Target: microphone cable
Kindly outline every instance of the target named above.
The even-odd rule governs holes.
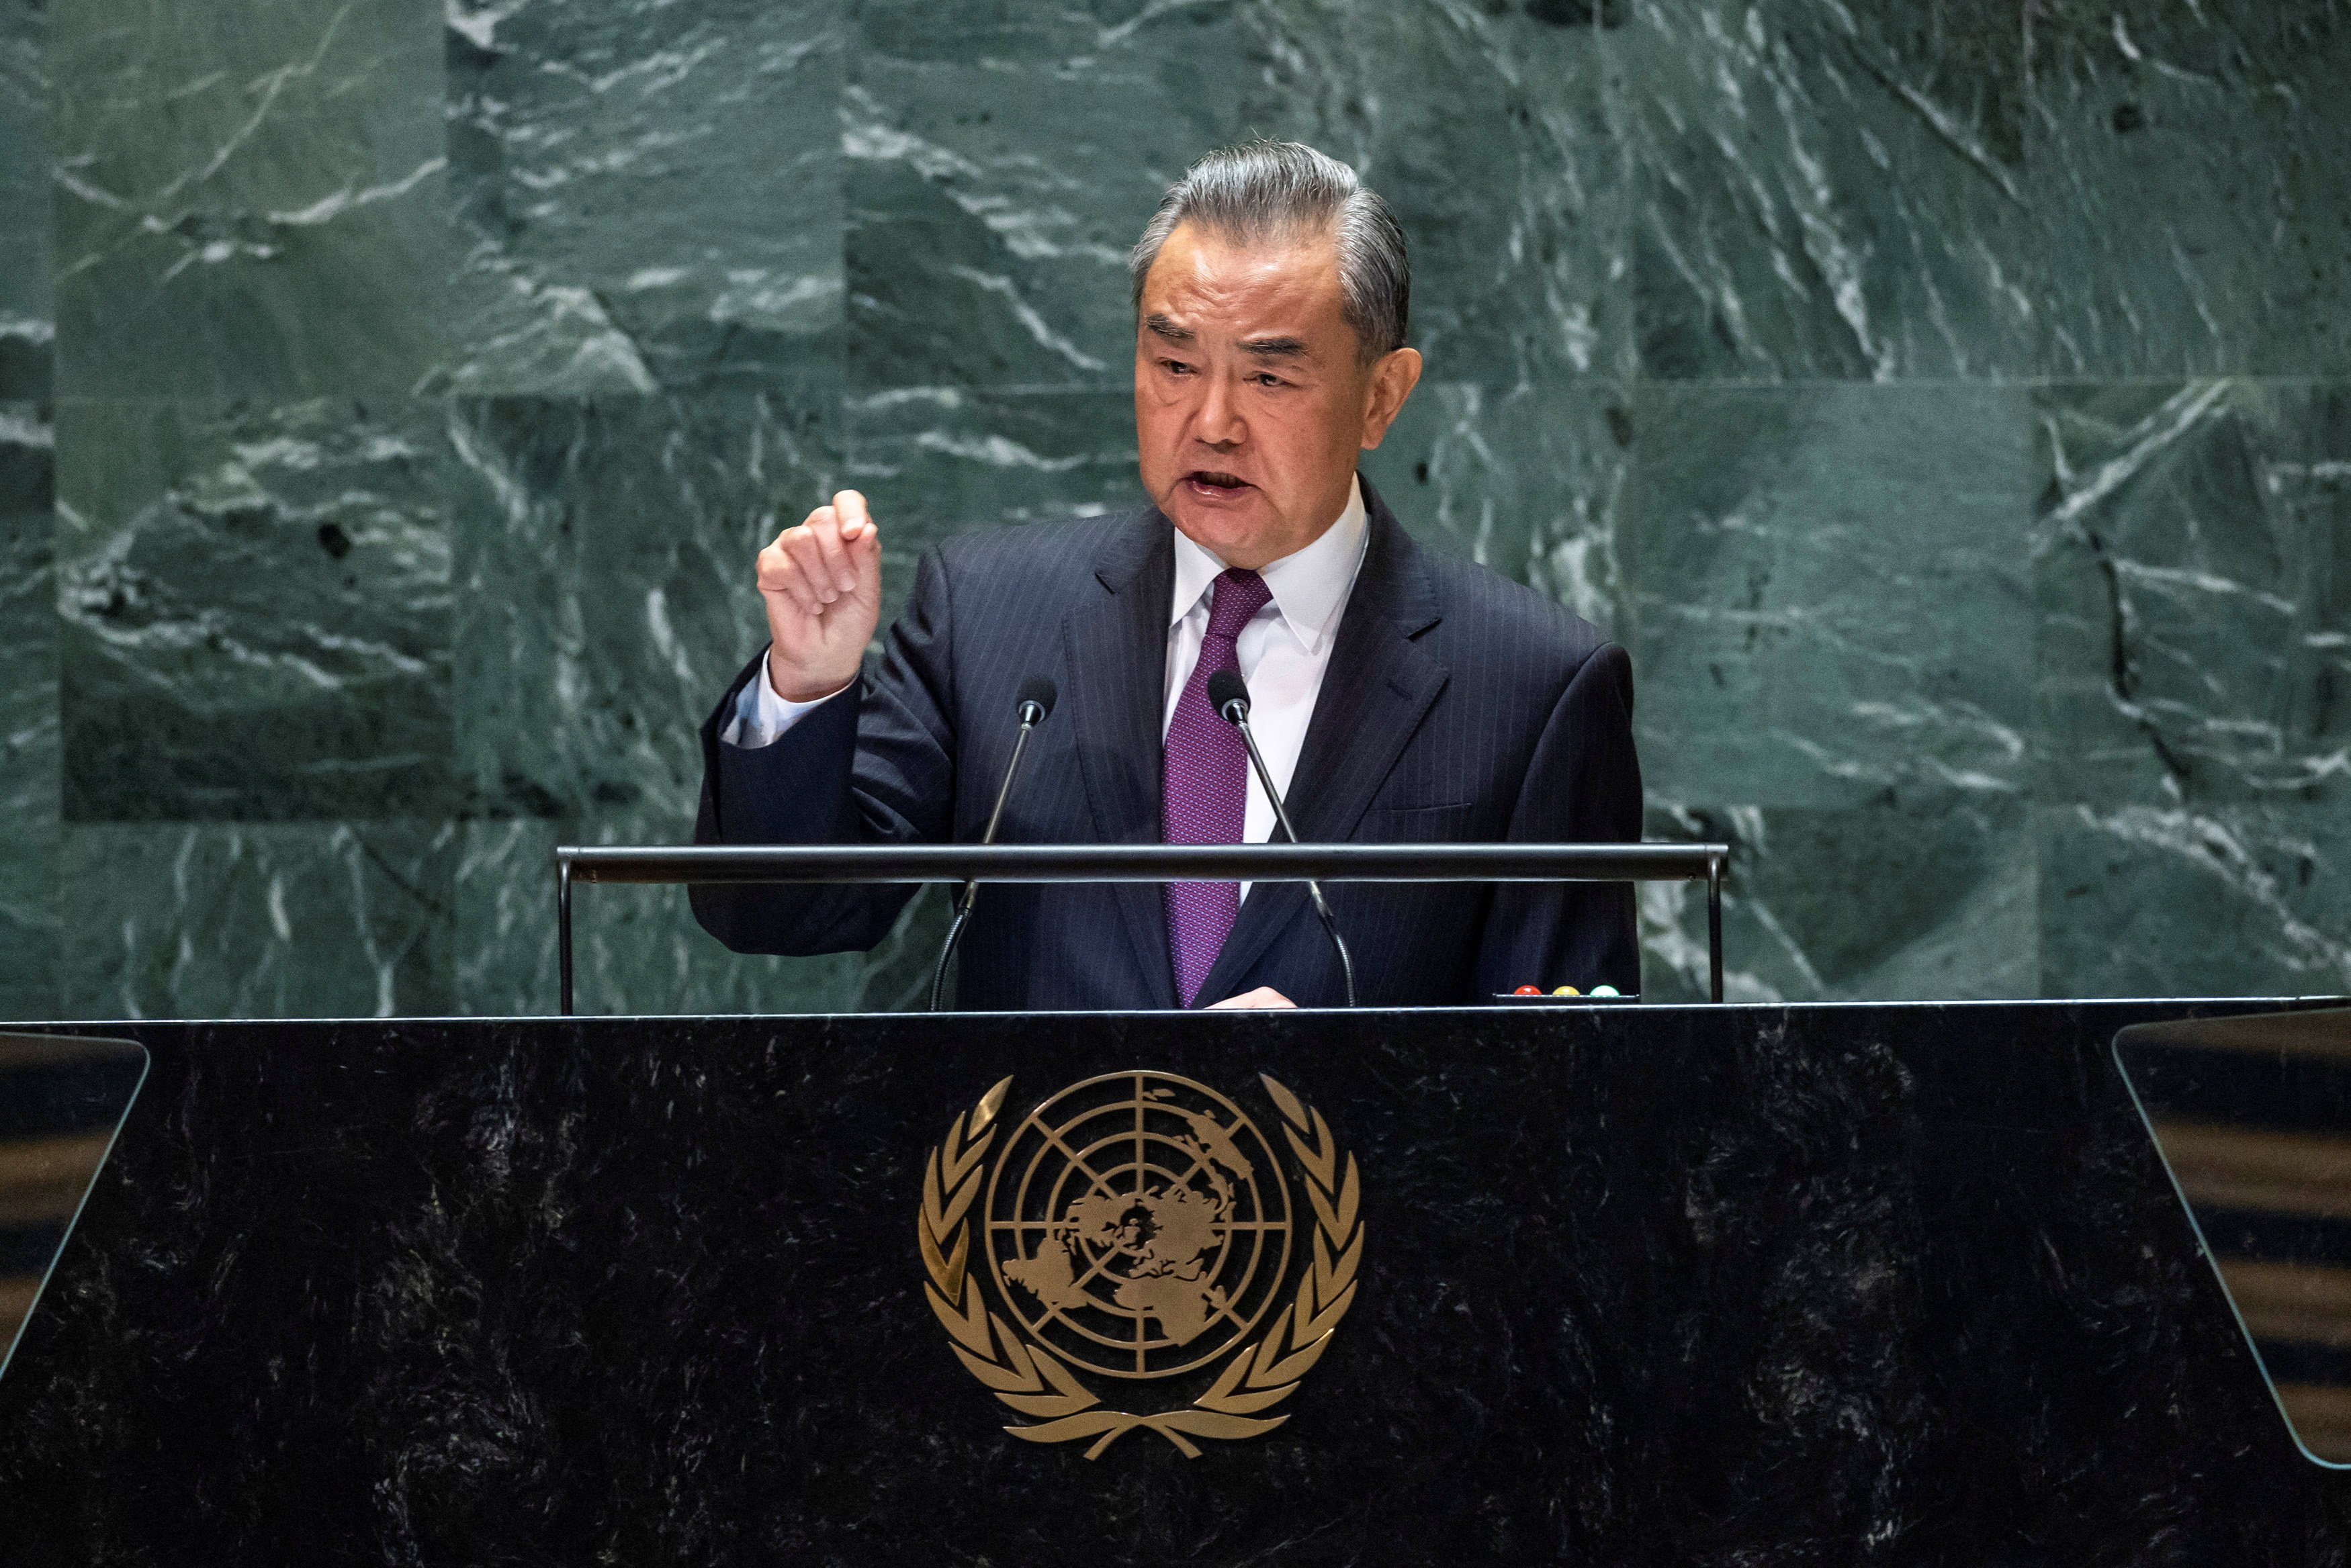
[[[1248,722],[1250,701],[1245,682],[1236,670],[1226,670],[1210,674],[1206,691],[1212,708],[1242,735],[1251,763],[1286,837],[1293,844],[1300,843],[1280,792],[1276,788]],[[1356,983],[1352,957],[1317,881],[1310,877],[1306,883],[1313,907],[1341,961],[1347,1007],[1357,1006]]]
[[[1032,675],[1022,683],[1018,695],[1019,733],[980,844],[993,844],[1031,731],[1050,714],[1058,698],[1055,683],[1049,678]],[[976,902],[979,885],[975,878],[964,882],[951,926],[935,965],[929,993],[929,1012],[940,1011],[945,977]]]

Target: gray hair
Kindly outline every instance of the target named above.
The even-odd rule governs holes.
[[[1259,141],[1214,151],[1196,162],[1165,195],[1129,257],[1134,307],[1139,313],[1144,280],[1166,239],[1182,222],[1192,221],[1222,237],[1241,243],[1330,232],[1336,241],[1344,318],[1357,335],[1359,358],[1366,364],[1405,345],[1408,316],[1409,268],[1404,234],[1388,204],[1345,164],[1299,142]]]

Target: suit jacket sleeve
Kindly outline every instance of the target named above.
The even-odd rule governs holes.
[[[1622,648],[1606,643],[1589,654],[1568,681],[1534,749],[1507,835],[1512,841],[1586,843],[1638,841],[1643,826],[1642,784],[1631,727],[1633,687],[1630,659]],[[1480,999],[1510,992],[1520,983],[1613,985],[1626,995],[1638,992],[1640,971],[1634,888],[1624,883],[1499,884],[1491,905],[1476,967],[1475,989]]]
[[[955,745],[949,649],[950,600],[944,563],[935,550],[923,556],[907,608],[887,633],[880,663],[850,691],[823,702],[768,746],[737,747],[721,739],[744,684],[757,677],[765,650],[740,674],[701,728],[705,772],[695,842],[737,845],[940,841],[952,836]],[[703,927],[734,951],[801,955],[868,949],[885,936],[914,889],[905,887],[713,886],[691,888],[692,908]]]

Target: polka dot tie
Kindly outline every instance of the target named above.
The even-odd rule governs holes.
[[[1172,844],[1239,843],[1244,834],[1249,763],[1245,744],[1238,731],[1210,709],[1206,684],[1217,670],[1238,670],[1236,642],[1239,631],[1271,599],[1270,590],[1256,572],[1228,569],[1214,580],[1208,626],[1196,663],[1178,700],[1166,735],[1163,765],[1163,841]],[[1238,916],[1238,883],[1179,882],[1166,884],[1163,892],[1177,993],[1186,1008],[1192,1006]]]

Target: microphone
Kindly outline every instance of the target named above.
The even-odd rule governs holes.
[[[1016,703],[1020,728],[980,844],[994,842],[1030,732],[1049,716],[1057,700],[1057,687],[1050,678],[1033,674],[1021,682]],[[977,880],[967,880],[963,885],[956,914],[935,965],[929,997],[929,1011],[937,1012],[940,1006],[946,973],[976,903],[979,885]]]
[[[1293,844],[1300,842],[1248,722],[1250,701],[1245,682],[1237,670],[1226,670],[1213,672],[1207,682],[1207,696],[1213,710],[1242,735],[1251,763],[1285,836]],[[1358,1005],[1352,958],[1317,881],[1310,878],[1306,884],[1315,910],[1341,961],[1347,1006]]]

